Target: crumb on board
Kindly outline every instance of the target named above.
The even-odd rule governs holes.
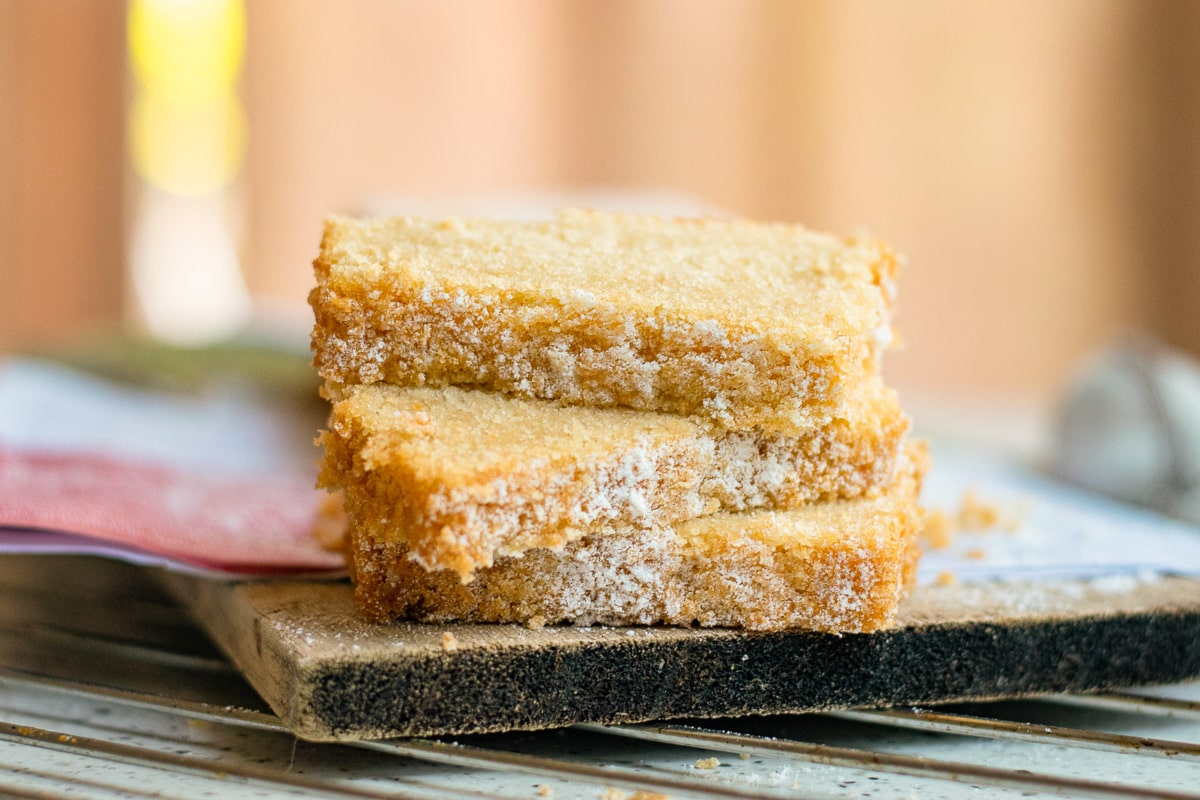
[[[695,762],[694,767],[697,769],[702,769],[706,770],[715,769],[719,766],[719,759],[715,757],[709,757],[711,758],[700,759]]]
[[[941,586],[952,586],[958,583],[957,575],[951,571],[941,571],[936,577],[935,584]]]
[[[625,796],[621,790],[611,787],[607,787],[600,795],[600,800],[624,800]]]
[[[445,632],[442,637],[441,644],[443,651],[448,652],[453,652],[457,651],[459,647],[459,643],[455,635],[451,632]]]
[[[1021,509],[1005,509],[998,505],[982,500],[975,489],[968,489],[963,493],[958,510],[926,509],[920,539],[928,549],[939,550],[949,546],[960,532],[973,532],[980,533],[997,529],[1013,532],[1019,527],[1023,513]]]
[[[976,560],[982,560],[986,558],[986,551],[980,548],[974,548],[967,551],[963,554],[965,558]]]
[[[946,548],[954,538],[954,531],[949,518],[945,512],[938,509],[928,509],[925,515],[924,524],[921,533],[922,541],[929,547],[936,550]]]
[[[1000,508],[994,504],[981,500],[975,489],[968,489],[963,496],[958,516],[958,526],[961,530],[974,531],[984,531],[999,526],[1003,518]]]
[[[541,615],[535,615],[526,621],[526,627],[531,630],[538,630],[545,627],[547,621],[545,617]]]
[[[669,795],[666,795],[661,793],[643,790],[637,790],[630,796],[630,800],[671,800]]]
[[[739,755],[739,759],[744,760],[750,760],[751,756],[748,752],[740,752]]]
[[[544,797],[548,797],[552,796],[553,792],[552,788],[548,785],[544,784],[539,784],[537,787],[537,795]]]

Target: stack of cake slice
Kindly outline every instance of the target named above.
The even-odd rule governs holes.
[[[332,408],[320,483],[343,493],[351,521],[348,554],[358,607],[370,619],[692,625],[868,632],[888,624],[914,572],[924,450],[905,440],[909,421],[878,373],[881,355],[890,340],[895,258],[870,239],[844,241],[794,226],[653,218],[569,210],[543,223],[411,219],[330,220],[316,262],[314,353]]]

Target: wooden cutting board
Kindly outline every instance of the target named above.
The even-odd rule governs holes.
[[[841,636],[803,632],[773,633],[661,628],[551,627],[533,630],[511,625],[367,624],[355,615],[349,583],[293,581],[220,583],[172,575],[172,587],[280,717],[303,739],[329,740],[453,734],[553,727],[582,722],[606,723],[934,703],[963,699],[1012,697],[1063,691],[1091,691],[1200,676],[1200,580],[1168,577],[1144,580],[1107,578],[1090,581],[919,587],[904,605],[895,628],[879,633]]]

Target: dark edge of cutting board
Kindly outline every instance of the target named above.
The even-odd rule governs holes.
[[[353,609],[350,584],[294,581],[227,584],[174,576],[171,587],[281,718],[302,739],[329,740],[458,734],[555,727],[581,722],[620,723],[684,717],[714,717],[912,704],[1102,690],[1125,686],[1176,681],[1200,675],[1200,580],[1169,577],[1152,580],[921,587],[904,603],[895,628],[876,633],[841,636],[806,632],[755,633],[713,629],[554,627],[533,630],[511,625],[371,625],[360,620]],[[452,634],[458,647],[444,647],[444,634]]]

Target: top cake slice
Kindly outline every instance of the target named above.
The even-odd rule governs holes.
[[[618,406],[706,418],[722,427],[799,433],[830,421],[841,407],[844,388],[860,384],[889,340],[895,258],[886,247],[865,238],[845,241],[796,226],[732,221],[668,219],[570,210],[547,222],[521,223],[479,220],[329,219],[315,266],[317,285],[309,297],[317,319],[313,334],[314,359],[332,397],[350,384],[460,385],[596,407]]]

